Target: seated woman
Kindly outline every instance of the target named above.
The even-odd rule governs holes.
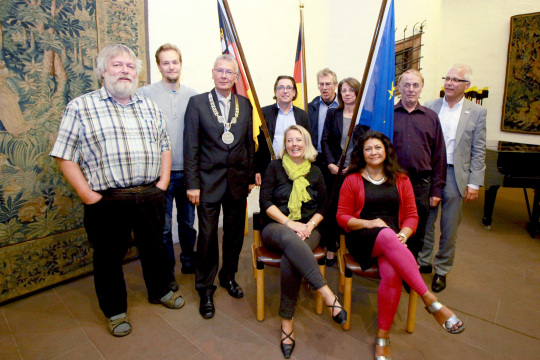
[[[317,227],[323,219],[327,199],[324,181],[320,169],[310,163],[317,157],[317,150],[313,147],[309,132],[301,126],[291,125],[285,131],[284,144],[278,155],[279,160],[272,161],[268,167],[263,178],[260,193],[260,208],[265,217],[265,225],[261,233],[261,240],[267,248],[282,255],[281,264],[281,295],[279,311],[282,332],[281,349],[286,359],[290,357],[295,345],[293,333],[293,317],[302,278],[305,278],[310,286],[320,292],[335,322],[342,324],[346,323],[347,315],[339,303],[338,299],[330,289],[318,268],[313,252],[321,237]]]
[[[400,168],[389,138],[381,133],[370,130],[361,136],[352,153],[347,177],[342,185],[337,213],[338,224],[347,232],[346,243],[349,252],[363,269],[368,269],[377,261],[381,278],[378,293],[378,303],[379,311],[375,353],[376,360],[390,359],[389,333],[398,305],[401,293],[403,280],[415,291],[419,294],[428,311],[445,330],[453,334],[457,334],[465,331],[465,326],[450,309],[438,302],[433,293],[429,292],[420,274],[414,257],[406,247],[406,242],[416,229],[418,222],[414,193],[409,179]]]

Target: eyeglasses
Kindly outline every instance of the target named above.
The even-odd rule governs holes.
[[[226,76],[229,78],[232,78],[236,76],[237,74],[238,73],[229,70],[223,69],[213,69],[213,72],[218,75],[221,76],[225,75]]]
[[[455,84],[460,82],[467,83],[469,82],[469,80],[454,78],[446,77],[442,77],[443,80],[450,82]]]
[[[292,91],[294,88],[295,87],[287,86],[279,86],[275,89],[278,91]]]
[[[329,87],[333,85],[335,84],[330,82],[322,83],[324,82],[319,82],[318,84],[319,88]]]

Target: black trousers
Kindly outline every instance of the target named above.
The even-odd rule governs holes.
[[[239,256],[243,245],[245,224],[246,206],[246,198],[234,199],[227,188],[224,195],[220,201],[211,203],[205,202],[201,202],[197,209],[199,224],[199,231],[197,245],[197,258],[195,272],[195,289],[200,292],[212,286],[218,270],[219,260],[218,225],[221,207],[223,206],[223,233],[222,256],[222,267],[219,274],[219,278],[224,278],[229,277],[233,279],[238,269]]]
[[[319,153],[316,159],[315,164],[322,172],[326,188],[329,206],[323,221],[320,226],[321,240],[321,246],[327,248],[328,251],[336,252],[339,248],[339,238],[341,230],[337,223],[336,216],[339,193],[337,195],[334,203],[331,203],[331,197],[334,186],[338,176],[332,174],[328,168],[328,165],[323,154]],[[343,176],[339,184],[341,185],[343,181]]]
[[[292,319],[294,314],[302,279],[305,278],[309,285],[313,288],[317,290],[327,284],[319,269],[313,251],[319,243],[321,237],[317,229],[313,230],[310,237],[304,241],[291,229],[279,223],[273,222],[265,226],[261,234],[262,241],[266,247],[272,251],[282,255],[280,266],[281,274],[281,294],[279,312],[280,317],[284,319]]]
[[[411,181],[415,198],[419,220],[416,232],[407,242],[407,246],[417,260],[418,254],[422,249],[424,242],[425,229],[430,208],[430,204],[429,204],[431,184],[430,178],[411,177]]]
[[[95,288],[100,307],[107,318],[127,311],[127,295],[122,266],[125,255],[130,244],[131,235],[133,230],[135,237],[135,243],[139,250],[144,279],[150,301],[161,298],[168,292],[168,270],[167,253],[163,240],[163,236],[165,205],[165,192],[154,186],[137,193],[117,193],[113,190],[101,192],[104,197],[98,202],[91,205],[85,205],[84,224],[89,240],[94,248],[93,260]]]

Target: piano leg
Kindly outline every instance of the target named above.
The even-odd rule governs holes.
[[[498,185],[493,185],[488,188],[486,188],[485,193],[484,212],[484,216],[482,222],[486,230],[490,230],[492,222],[492,218],[497,192],[500,186]]]
[[[530,218],[530,222],[527,227],[527,229],[533,239],[540,230],[539,217],[540,219],[540,188],[538,188],[533,191],[535,192],[534,196],[532,213]]]

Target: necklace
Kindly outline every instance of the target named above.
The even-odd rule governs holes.
[[[226,120],[224,116],[219,115],[211,93],[208,93],[208,96],[211,107],[214,114],[217,118],[218,122],[223,123],[225,131],[222,135],[222,140],[225,144],[229,145],[234,142],[234,136],[230,130],[232,125],[236,123],[239,115],[239,109],[238,98],[232,95],[235,101],[235,113],[233,118],[232,118],[230,123],[226,122]]]
[[[378,180],[373,180],[370,176],[369,172],[366,168],[366,171],[367,177],[370,182],[375,185],[379,185],[383,183],[386,179],[386,176],[383,175],[382,179]]]

